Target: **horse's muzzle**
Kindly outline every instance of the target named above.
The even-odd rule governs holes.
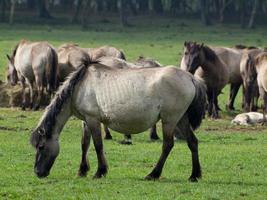
[[[36,168],[35,167],[34,171],[37,177],[40,178],[44,178],[48,176],[49,175],[49,171],[41,171]]]

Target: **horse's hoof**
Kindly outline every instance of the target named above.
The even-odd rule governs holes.
[[[197,178],[195,177],[190,176],[188,180],[191,182],[195,183],[198,182]]]
[[[145,180],[151,181],[155,181],[159,179],[159,177],[155,177],[151,175],[147,175],[145,178]]]
[[[101,167],[103,168],[98,168],[98,169],[94,176],[93,175],[93,179],[98,179],[106,176],[107,172],[107,167]]]
[[[106,135],[104,139],[107,140],[112,140],[113,139],[111,135],[106,136],[108,135]]]
[[[34,106],[33,109],[35,111],[37,111],[38,110],[40,106]]]
[[[89,170],[90,169],[88,165],[81,165],[79,171],[78,172],[78,176],[81,177],[86,177],[87,175],[87,173]]]
[[[24,107],[23,105],[21,108],[22,111],[25,111],[26,109],[25,105]]]
[[[119,142],[120,144],[127,145],[132,145],[132,141],[127,140],[123,140]]]
[[[154,136],[150,138],[151,141],[155,141],[161,139],[157,136]]]

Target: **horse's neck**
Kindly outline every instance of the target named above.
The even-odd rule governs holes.
[[[68,120],[72,113],[71,112],[71,102],[70,100],[66,100],[68,101],[64,103],[63,107],[62,107],[60,112],[56,117],[56,122],[52,132],[53,138],[58,138],[64,126]]]
[[[220,64],[218,64],[218,60],[216,58],[215,62],[210,62],[212,61],[206,60],[202,61],[200,65],[204,72],[210,74],[217,74],[218,70],[220,66]]]

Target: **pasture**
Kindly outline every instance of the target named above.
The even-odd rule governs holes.
[[[33,172],[33,167],[35,151],[29,144],[30,131],[35,128],[43,111],[32,112],[28,111],[22,111],[18,108],[0,108],[0,199],[133,199],[252,199],[265,199],[267,195],[267,128],[260,126],[247,127],[231,126],[230,121],[236,113],[240,112],[241,97],[240,93],[234,106],[239,110],[229,113],[224,110],[228,95],[228,86],[219,98],[219,103],[222,109],[221,118],[217,120],[205,119],[196,134],[199,140],[199,152],[203,175],[202,179],[197,183],[191,183],[187,180],[191,171],[191,154],[185,142],[177,141],[167,161],[161,178],[157,181],[145,181],[144,177],[149,173],[157,160],[161,151],[162,142],[148,142],[148,132],[133,136],[133,145],[127,146],[117,144],[124,136],[113,132],[113,141],[104,141],[104,147],[109,167],[108,177],[97,180],[91,179],[97,167],[96,155],[92,144],[89,151],[89,160],[91,169],[86,178],[78,178],[77,174],[80,158],[81,121],[71,118],[62,132],[60,140],[61,152],[48,177],[44,179],[38,179]],[[193,21],[168,19],[163,18],[151,21],[151,19],[141,20],[136,17],[135,26],[122,29],[116,22],[91,24],[88,31],[81,31],[80,27],[55,25],[51,26],[39,26],[19,25],[11,26],[0,24],[0,80],[5,80],[6,56],[20,39],[25,38],[31,40],[46,40],[56,46],[69,42],[77,43],[83,47],[94,47],[102,45],[111,45],[123,50],[128,60],[132,61],[140,55],[153,57],[163,64],[171,64],[176,65],[180,62],[184,40],[203,42],[208,45],[231,46],[238,44],[254,45],[263,47],[267,46],[266,27],[258,28],[254,30],[243,30],[234,25],[214,26],[206,28]]]

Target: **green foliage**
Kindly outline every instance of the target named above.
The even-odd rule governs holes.
[[[143,178],[148,174],[159,157],[161,149],[161,142],[148,142],[148,132],[133,136],[134,145],[124,146],[117,143],[122,139],[122,135],[112,132],[114,136],[114,141],[104,141],[104,146],[109,166],[109,172],[106,178],[99,180],[93,180],[92,177],[97,167],[96,155],[93,146],[90,147],[89,157],[91,168],[87,178],[77,178],[77,173],[81,155],[80,145],[81,133],[81,122],[75,118],[71,118],[64,128],[60,138],[61,148],[60,154],[52,169],[49,178],[39,179],[35,177],[33,172],[34,150],[29,143],[30,132],[36,126],[43,111],[33,112],[24,112],[17,109],[8,109],[0,108],[0,199],[157,199],[265,199],[267,195],[266,187],[267,161],[267,128],[262,126],[252,127],[238,127],[230,125],[231,116],[235,113],[221,112],[222,119],[214,120],[205,119],[202,126],[196,133],[199,140],[200,161],[202,165],[203,177],[197,184],[188,183],[187,179],[191,172],[191,155],[186,143],[177,141],[166,163],[161,179],[157,181],[144,181]],[[190,21],[174,21],[166,19],[154,19],[148,27],[150,19],[142,20],[137,19],[138,27],[122,28],[113,24],[92,24],[88,32],[81,32],[77,26],[58,26],[48,27],[19,25],[11,27],[6,25],[0,25],[0,76],[3,81],[6,64],[5,53],[10,53],[12,48],[20,39],[25,38],[33,40],[46,40],[57,46],[66,42],[75,42],[84,47],[89,47],[109,44],[124,50],[128,59],[133,61],[141,54],[155,58],[164,64],[176,64],[180,62],[183,42],[189,40],[204,42],[209,45],[230,46],[241,44],[261,46],[266,46],[267,42],[264,29],[259,28],[254,31],[247,31],[241,30],[235,26],[219,26],[204,28]],[[219,100],[221,107],[223,110],[229,93],[227,87]],[[240,109],[240,95],[237,102],[237,108]],[[160,137],[162,138],[159,124]]]

